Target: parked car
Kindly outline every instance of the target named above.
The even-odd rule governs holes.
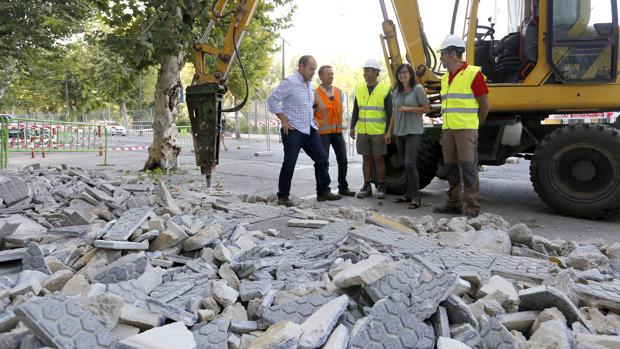
[[[100,121],[99,124],[103,126],[105,126],[108,131],[108,135],[113,136],[118,135],[123,136],[127,136],[127,131],[125,127],[121,125],[116,121],[112,121],[107,120],[103,121]]]

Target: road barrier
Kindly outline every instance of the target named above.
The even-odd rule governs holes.
[[[94,152],[103,157],[103,164],[107,166],[108,138],[108,132],[106,127],[94,124],[48,120],[41,120],[14,118],[12,119],[2,119],[0,126],[0,156],[0,165],[6,167],[8,163],[8,153],[30,152],[33,159],[38,151],[42,157],[51,152]]]

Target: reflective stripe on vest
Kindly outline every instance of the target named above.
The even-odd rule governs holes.
[[[469,65],[465,69],[460,71],[454,78],[452,83],[448,83],[449,79],[449,73],[444,74],[441,81],[441,95],[442,103],[443,129],[477,129],[479,125],[478,113],[479,105],[471,89],[471,85],[477,74],[481,71],[480,67]]]
[[[325,92],[318,87],[314,92],[315,96],[315,103],[317,104],[318,108],[314,116],[316,122],[319,129],[319,134],[342,133],[342,93],[340,89],[333,87],[333,100],[330,99]]]
[[[362,83],[356,88],[355,95],[359,112],[359,117],[355,129],[358,134],[362,134],[377,135],[385,133],[386,123],[386,112],[384,108],[384,101],[390,91],[390,86],[386,84],[380,83],[376,85],[371,94],[368,93],[368,87],[366,83]]]

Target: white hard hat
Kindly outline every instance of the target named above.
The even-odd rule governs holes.
[[[441,44],[440,50],[444,50],[448,48],[449,47],[454,47],[461,48],[465,49],[466,47],[465,43],[462,38],[457,35],[453,34],[448,34]]]
[[[382,71],[380,62],[377,59],[371,58],[367,60],[363,67],[364,68],[370,68],[375,69],[379,71]]]

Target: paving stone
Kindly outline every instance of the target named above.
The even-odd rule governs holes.
[[[575,348],[575,340],[572,333],[568,329],[565,322],[558,320],[551,320],[543,323],[540,327],[530,338],[527,343],[527,348],[554,349],[570,349]]]
[[[245,302],[251,300],[255,298],[261,298],[267,294],[271,289],[272,280],[248,281],[244,281],[241,283],[239,292],[241,300]]]
[[[111,195],[104,191],[96,188],[88,187],[90,186],[85,186],[84,189],[87,194],[93,197],[98,200],[105,202],[114,202],[114,198]]]
[[[155,240],[150,244],[150,249],[155,251],[158,250],[164,250],[178,245],[185,241],[189,237],[182,228],[171,220],[169,220],[167,224],[167,229],[159,234]]]
[[[41,291],[42,288],[41,283],[35,276],[29,276],[31,277],[26,277],[22,280],[19,280],[14,287],[10,290],[10,294],[13,298],[19,295],[23,295],[28,293],[32,293],[37,296]]]
[[[183,322],[186,326],[191,326],[197,322],[198,318],[195,314],[189,313],[184,310],[174,306],[165,303],[151,297],[147,297],[147,305],[150,310],[158,313],[170,319]]]
[[[356,228],[356,229],[348,231],[347,235],[353,238],[361,239],[386,248],[392,248],[401,251],[405,251],[412,255],[417,255],[431,251],[438,247],[438,242],[433,239],[417,236],[413,234],[405,234],[391,230],[372,225],[365,224]]]
[[[339,294],[332,292],[325,292],[321,293],[317,293],[312,295],[269,307],[270,306],[262,306],[261,309],[262,318],[272,324],[285,320],[300,324],[322,306],[331,300],[337,298]],[[275,297],[275,290],[271,295]],[[265,299],[271,298],[266,296]]]
[[[605,348],[616,349],[620,348],[620,336],[603,335],[581,334],[579,333],[575,335],[576,342],[578,346],[584,344],[594,344],[599,345]]]
[[[147,219],[153,215],[151,208],[145,207],[141,208],[136,208],[126,211],[117,221],[114,225],[112,225],[102,238],[106,240],[126,241]]]
[[[249,347],[249,349],[288,349],[297,348],[298,340],[302,333],[301,326],[289,321],[282,321],[271,326],[254,340]]]
[[[192,282],[193,285],[191,289],[190,289],[168,303],[178,307],[184,309],[189,312],[196,312],[201,306],[202,300],[211,295],[212,295],[212,290],[210,284],[210,280],[206,278],[202,279],[197,279]]]
[[[25,247],[23,248],[10,249],[6,250],[0,251],[0,263],[3,262],[7,262],[11,261],[20,260],[26,255],[26,249]]]
[[[60,291],[71,278],[73,278],[73,273],[69,270],[63,269],[65,270],[60,270],[54,273],[44,282],[42,286],[46,289],[51,292]]]
[[[228,327],[224,320],[214,320],[192,331],[195,340],[198,348],[213,349],[227,349]]]
[[[105,284],[114,283],[135,279],[142,275],[146,269],[148,262],[144,252],[127,255],[104,267],[93,277],[94,281],[100,282]]]
[[[390,263],[390,259],[383,255],[373,255],[359,262],[337,274],[334,278],[333,282],[337,287],[344,288],[359,285],[366,285],[374,282],[386,275],[389,271]]]
[[[322,348],[325,349],[346,349],[349,341],[349,330],[344,325],[340,324],[334,330]]]
[[[147,192],[148,190],[147,186],[142,184],[124,184],[120,186],[122,187],[121,188],[131,193],[140,193]]]
[[[330,222],[326,220],[319,220],[303,219],[299,219],[293,218],[295,219],[290,219],[287,223],[288,228],[289,227],[293,227],[314,228],[320,228],[329,224]]]
[[[469,324],[450,325],[450,336],[456,340],[463,343],[472,348],[481,349],[485,348],[482,338],[476,329],[475,329]]]
[[[423,321],[429,318],[436,311],[439,304],[445,300],[451,295],[458,284],[458,278],[455,274],[447,273],[442,273],[436,276],[425,271],[420,278],[420,283],[416,288],[411,291],[411,308],[418,320]]]
[[[169,211],[174,214],[181,214],[182,212],[176,201],[172,196],[169,191],[166,185],[160,179],[155,186],[154,190],[155,202],[165,208]]]
[[[457,340],[452,339],[448,337],[447,337],[442,336],[438,338],[437,345],[437,349],[471,349],[471,347]]]
[[[450,325],[448,316],[446,308],[442,306],[439,306],[435,314],[431,318],[431,320],[435,334],[436,338],[441,337],[450,337]]]
[[[533,281],[539,283],[551,277],[557,272],[558,268],[556,265],[546,260],[542,260],[524,257],[501,255],[494,259],[493,263],[490,269],[493,274],[497,274],[504,277],[516,280],[527,281]]]
[[[150,311],[150,310],[141,308],[128,304],[121,308],[121,311],[119,317],[119,322],[125,324],[137,327],[143,330],[147,330],[151,328],[160,326],[163,322],[159,315]]]
[[[0,176],[0,198],[8,208],[13,205],[29,198],[32,196],[32,190],[26,181],[19,178],[14,177]]]
[[[47,297],[36,297],[15,309],[15,313],[24,324],[41,340],[47,345],[60,348],[115,348],[116,339],[99,321],[95,316],[83,310],[75,300],[61,295],[52,295]]]
[[[239,296],[239,292],[232,288],[228,286],[222,281],[212,281],[213,296],[222,306],[226,307],[235,303]]]
[[[416,232],[414,230],[402,224],[401,223],[381,214],[374,213],[365,219],[366,223],[372,224],[394,231],[396,231],[401,233],[412,234]]]
[[[480,321],[480,334],[487,348],[506,349],[516,349],[517,344],[516,340],[505,327],[494,318],[483,315]]]
[[[433,349],[435,346],[435,337],[432,326],[420,321],[412,314],[407,306],[393,300],[393,295],[376,303],[373,307],[372,313],[364,323],[352,331],[349,348],[353,349],[362,348],[382,348],[389,349],[410,348]]]
[[[112,293],[120,297],[128,304],[132,304],[140,307],[144,307],[147,296],[144,289],[139,281],[135,280],[129,280],[118,283],[112,284],[108,284],[107,287],[106,292]]]
[[[126,338],[119,342],[119,349],[166,349],[170,348],[181,349],[192,349],[197,348],[197,344],[191,332],[187,329],[183,323],[179,322],[176,322],[171,324],[166,325],[146,331],[137,335]]]
[[[45,257],[41,248],[37,243],[32,242],[27,245],[24,257],[22,259],[22,270],[34,270],[42,272],[51,275],[52,273],[47,264]]]
[[[8,332],[12,329],[18,324],[19,320],[15,314],[11,311],[6,310],[8,311],[0,312],[0,333]]]
[[[60,227],[49,229],[46,231],[50,234],[67,236],[76,237],[82,237],[91,230],[91,226],[87,224],[88,225],[78,225],[74,226]]]
[[[151,241],[158,237],[160,233],[160,231],[158,230],[151,230],[147,232],[142,234],[134,239],[133,240],[134,242]]]
[[[519,306],[519,311],[534,310],[543,310],[551,307],[555,307],[559,309],[570,323],[578,321],[593,333],[594,331],[588,322],[578,309],[567,296],[554,287],[541,286],[523,290],[519,292],[520,303]]]
[[[97,248],[115,250],[147,250],[149,247],[149,241],[137,242],[118,241],[108,240],[94,240],[93,245]]]
[[[299,340],[299,349],[305,349],[316,348],[322,346],[326,341],[342,315],[346,309],[349,302],[348,296],[344,295],[332,300],[320,308],[301,324],[302,334]]]
[[[395,293],[402,293],[406,295],[411,295],[411,290],[419,285],[419,279],[421,271],[421,267],[416,263],[410,259],[399,261],[394,263],[389,273],[380,279],[368,285],[364,286],[364,289],[371,298],[375,302],[388,296]]]
[[[613,282],[598,282],[590,281],[585,284],[580,284],[582,283],[575,284],[575,291],[585,297],[587,303],[593,306],[602,306],[613,310],[620,313],[620,281],[616,280]]]
[[[260,331],[261,329],[265,329],[268,327],[261,328],[260,324],[256,321],[242,320],[232,320],[230,323],[229,331],[240,334],[246,334],[255,331]]]
[[[498,321],[508,330],[514,330],[522,332],[529,330],[536,319],[540,315],[540,311],[533,310],[531,311],[527,311],[512,313],[503,314],[498,317]]]

